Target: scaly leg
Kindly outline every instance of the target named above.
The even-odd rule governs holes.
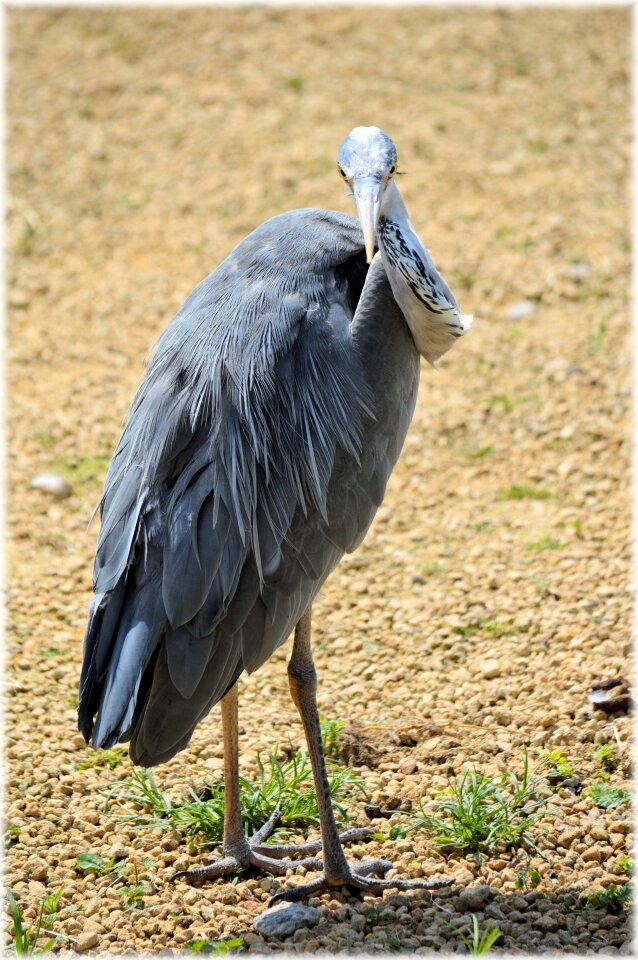
[[[240,802],[239,775],[238,693],[236,683],[221,701],[224,756],[224,784],[225,796],[224,817],[223,858],[205,866],[177,873],[170,879],[211,879],[253,867],[272,874],[284,875],[287,871],[301,866],[313,869],[322,869],[322,861],[314,856],[291,860],[281,859],[287,856],[317,853],[321,848],[321,840],[307,843],[276,846],[266,845],[265,841],[276,827],[280,817],[280,808],[276,808],[268,820],[250,839],[246,839],[243,831]],[[345,842],[366,839],[373,833],[368,828],[346,831],[341,837]]]
[[[308,609],[296,627],[292,656],[288,666],[289,682],[292,698],[300,714],[304,728],[315,781],[324,857],[323,875],[313,881],[280,891],[270,900],[270,904],[283,900],[299,900],[331,888],[344,886],[375,894],[387,889],[403,890],[416,889],[434,890],[450,885],[451,881],[414,881],[382,878],[392,866],[389,860],[378,859],[349,864],[342,849],[332,807],[316,699],[317,680],[311,650],[311,608]],[[376,873],[379,877],[369,877]]]

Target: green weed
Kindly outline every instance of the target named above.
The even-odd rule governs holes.
[[[631,795],[627,790],[620,788],[615,788],[603,783],[595,783],[589,787],[584,791],[584,795],[590,797],[595,805],[603,809],[614,809],[629,803],[631,799]]]
[[[500,407],[505,413],[510,413],[513,409],[513,401],[505,394],[499,394],[488,397],[484,402],[489,413]]]
[[[298,75],[292,75],[287,77],[283,81],[283,85],[288,89],[292,90],[296,92],[300,92],[304,89],[305,81],[303,77]]]
[[[177,803],[159,789],[151,772],[141,768],[127,778],[99,791],[106,799],[105,810],[115,801],[121,806],[134,808],[116,814],[120,819],[129,821],[135,828],[150,828],[159,827],[176,830],[186,837],[197,838],[199,846],[213,846],[221,842],[223,836],[224,790],[222,780],[207,785],[200,796],[192,789]],[[319,824],[317,804],[309,759],[304,752],[296,752],[286,761],[279,761],[274,753],[269,754],[266,768],[258,754],[258,774],[255,784],[240,776],[240,797],[243,825],[246,836],[250,836],[265,823],[279,804],[281,813],[278,827],[274,832],[279,838]],[[328,759],[330,793],[335,811],[343,822],[347,823],[347,812],[342,803],[358,791],[365,795],[363,784],[348,768],[342,768]]]
[[[397,933],[387,927],[384,932],[386,939],[386,946],[389,951],[394,952],[401,950],[401,942]]]
[[[60,474],[74,486],[81,486],[95,484],[102,484],[106,476],[111,457],[108,456],[93,455],[79,458],[65,459],[57,461],[54,467]]]
[[[527,550],[531,552],[539,552],[547,550],[559,551],[565,549],[566,545],[562,543],[550,536],[544,536],[538,540],[527,545]]]
[[[434,843],[443,850],[474,853],[478,863],[483,853],[524,846],[538,853],[538,849],[528,835],[528,829],[542,817],[547,800],[538,793],[553,771],[547,768],[547,761],[543,758],[534,770],[530,772],[528,755],[525,751],[521,776],[508,769],[497,778],[490,778],[473,769],[464,772],[452,782],[442,799],[434,801],[435,816],[425,812],[421,800],[416,821],[409,829],[426,829],[432,834]]]
[[[21,829],[19,825],[10,823],[8,823],[4,833],[3,842],[5,849],[11,846],[19,840]]]
[[[56,439],[52,433],[48,432],[42,432],[38,431],[31,435],[30,439],[42,447],[48,449],[53,449],[56,444]]]
[[[526,889],[529,885],[532,889],[539,885],[541,881],[541,877],[538,871],[534,867],[530,867],[525,870],[521,870],[517,873],[515,883],[516,888],[522,890]]]
[[[561,782],[571,776],[575,771],[574,766],[560,750],[555,750],[551,751],[546,751],[542,754],[547,764],[551,765],[552,771],[548,775],[549,782],[553,784]]]
[[[39,899],[38,902],[41,908],[42,920],[42,925],[49,928],[56,921],[60,902],[64,888],[63,884],[53,894],[48,894],[43,898]]]
[[[396,824],[391,827],[388,835],[388,839],[393,840],[404,839],[407,835],[408,831],[405,827],[400,824]]]
[[[603,744],[595,753],[595,757],[606,771],[613,771],[617,768],[619,761],[616,750],[616,747],[612,744]]]
[[[76,857],[75,870],[80,873],[93,873],[97,876],[105,876],[116,870],[121,869],[123,865],[118,865],[114,859],[105,860],[100,855],[92,853],[81,853]]]
[[[512,622],[504,622],[489,618],[481,621],[472,625],[454,625],[452,629],[454,633],[460,636],[470,636],[478,634],[482,634],[492,639],[507,636],[515,635],[520,632]]]
[[[121,763],[128,755],[128,751],[124,748],[113,748],[111,749],[91,751],[89,755],[74,765],[77,771],[95,768],[101,768],[111,770]]]
[[[461,451],[468,459],[475,460],[481,460],[491,456],[494,452],[494,447],[490,445],[484,445],[486,446],[472,447],[462,447]]]
[[[339,733],[344,726],[344,722],[339,720],[330,720],[320,715],[320,725],[322,741],[324,748],[325,755],[334,759],[338,759],[339,749],[338,745]]]
[[[488,953],[492,946],[501,935],[501,930],[490,919],[481,933],[476,915],[472,913],[472,930],[471,937],[467,937],[461,934],[462,941],[466,946],[469,953],[473,956],[480,956]]]
[[[57,935],[49,936],[49,931],[42,933],[44,911],[42,905],[34,925],[24,926],[21,912],[17,905],[12,891],[7,889],[7,896],[12,922],[12,928],[15,956],[19,958],[23,957],[32,956],[36,953],[45,953],[51,950],[59,938]],[[38,947],[38,940],[45,936],[49,937],[44,944]]]
[[[608,888],[593,892],[585,897],[586,901],[586,905],[583,912],[588,915],[599,909],[603,909],[608,912],[616,914],[620,913],[631,899],[633,894],[633,885],[629,882],[621,885],[611,884]]]
[[[191,941],[186,944],[186,948],[193,953],[213,954],[223,956],[229,953],[234,949],[242,946],[243,942],[242,938],[236,938],[217,941],[210,941],[205,938],[201,938],[203,939]]]
[[[554,494],[547,490],[529,485],[514,484],[504,488],[499,493],[499,499],[504,500],[521,500],[525,499],[540,500],[545,500],[553,498]]]
[[[630,857],[625,856],[618,859],[617,864],[618,870],[622,873],[626,875],[631,875],[633,867],[633,863]]]

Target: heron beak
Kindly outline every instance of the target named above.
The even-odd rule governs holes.
[[[373,177],[360,177],[354,179],[353,188],[354,197],[363,232],[367,263],[371,262],[374,255],[376,231],[379,216],[382,185],[380,181]]]

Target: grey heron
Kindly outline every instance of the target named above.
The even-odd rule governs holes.
[[[311,650],[311,604],[340,558],[363,542],[403,444],[416,402],[420,353],[432,364],[468,329],[472,318],[464,315],[410,222],[396,183],[397,153],[393,141],[377,127],[357,127],[339,147],[338,169],[356,205],[358,218],[319,209],[300,209],[273,217],[255,230],[194,290],[160,337],[132,405],[106,478],[94,570],[94,597],[85,638],[79,702],[79,730],[98,748],[129,741],[133,763],[150,766],[167,761],[187,745],[197,724],[221,700],[225,790],[224,859],[183,875],[213,877],[253,865],[277,874],[300,864],[323,871],[319,878],[273,897],[296,900],[325,888],[343,885],[370,892],[445,884],[387,878],[389,860],[348,863],[341,842],[370,835],[364,828],[339,836],[331,805],[316,702],[316,677]],[[264,843],[278,813],[251,840],[243,835],[239,800],[237,679],[258,669],[294,631],[288,671],[291,694],[302,718],[317,794],[322,841],[279,848]]]

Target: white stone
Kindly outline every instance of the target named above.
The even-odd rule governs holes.
[[[43,473],[34,477],[31,482],[31,487],[48,493],[57,499],[64,499],[70,496],[72,492],[72,488],[65,479],[53,473]]]
[[[507,312],[507,320],[514,322],[518,322],[530,318],[535,312],[535,306],[530,300],[521,300],[510,307]]]

